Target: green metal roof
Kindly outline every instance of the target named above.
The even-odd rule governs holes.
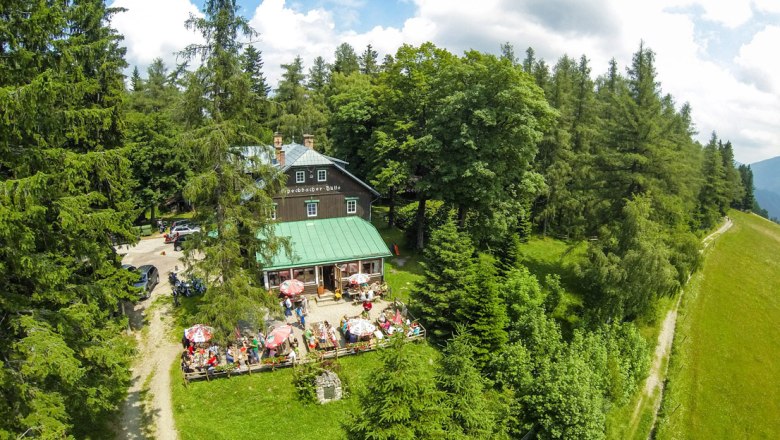
[[[373,225],[359,216],[277,223],[275,229],[276,236],[289,237],[292,253],[291,259],[282,251],[276,254],[270,263],[265,262],[264,270],[269,270],[317,265],[347,261],[392,256],[379,233]],[[262,257],[257,254],[257,262],[264,263]]]

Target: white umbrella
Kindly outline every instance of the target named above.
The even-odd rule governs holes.
[[[352,275],[348,277],[349,282],[352,284],[361,284],[368,283],[369,279],[369,275],[362,273],[358,273]]]
[[[376,331],[376,326],[366,319],[354,318],[349,320],[347,324],[349,332],[360,337],[372,334]]]

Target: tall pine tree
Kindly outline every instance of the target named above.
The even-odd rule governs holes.
[[[198,166],[186,185],[185,195],[196,207],[196,219],[207,233],[193,235],[193,246],[185,252],[186,259],[196,272],[207,281],[209,287],[198,312],[201,319],[216,328],[218,340],[228,341],[237,319],[261,323],[267,307],[272,300],[259,281],[261,268],[255,261],[256,255],[269,258],[277,248],[267,213],[271,208],[271,196],[280,190],[280,173],[261,158],[245,155],[242,146],[258,141],[245,135],[245,126],[251,119],[251,107],[246,104],[252,86],[248,76],[241,71],[238,35],[249,35],[253,32],[244,18],[238,15],[235,0],[207,0],[202,18],[192,17],[186,24],[202,34],[206,44],[189,46],[184,54],[190,57],[200,56],[203,64],[199,69],[203,86],[202,108],[197,109],[206,116],[202,123],[185,134],[185,142],[192,150]],[[264,240],[256,239],[261,234]]]

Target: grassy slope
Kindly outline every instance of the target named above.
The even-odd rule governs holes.
[[[573,244],[547,237],[534,237],[521,245],[520,249],[521,255],[521,262],[543,285],[545,277],[549,274],[556,274],[560,276],[562,286],[566,293],[562,298],[560,304],[553,314],[564,327],[565,332],[577,326],[583,303],[581,284],[575,273],[575,266],[584,262],[585,254],[587,247],[585,242],[577,242]]]
[[[780,227],[756,216],[734,212],[735,226],[710,247],[702,272],[699,288],[686,293],[680,315],[664,403],[657,438],[780,438],[780,362],[780,339],[776,338],[780,317],[780,279],[777,275],[780,270]]]
[[[370,379],[371,371],[379,366],[378,352],[371,352],[360,355],[345,357],[340,360],[342,368],[342,378],[346,377],[347,384],[351,392],[347,398],[324,405],[301,403],[293,384],[293,371],[290,367],[272,372],[218,379],[210,382],[195,382],[186,387],[181,381],[173,380],[173,405],[177,429],[182,440],[197,439],[228,439],[247,438],[313,440],[343,439],[341,425],[358,404],[355,391],[363,388]],[[414,344],[417,353],[433,360],[438,356],[435,350],[425,343]],[[175,378],[181,377],[178,365],[174,364],[169,373]]]

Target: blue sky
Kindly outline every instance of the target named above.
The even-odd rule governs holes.
[[[336,46],[348,41],[359,53],[370,43],[382,55],[393,53],[402,43],[419,44],[428,40],[457,54],[469,49],[498,53],[501,42],[510,41],[520,57],[529,45],[552,66],[564,54],[577,57],[584,53],[590,60],[594,77],[605,72],[610,58],[614,58],[625,68],[641,40],[656,52],[656,67],[663,92],[673,94],[678,105],[689,101],[700,140],[705,143],[713,131],[734,144],[737,161],[749,163],[780,155],[780,74],[780,58],[776,55],[780,40],[780,0],[319,0],[238,0],[243,13],[261,36],[253,44],[263,52],[266,74],[274,85],[281,72],[280,65],[300,55],[308,67],[318,54],[331,61]],[[171,67],[176,60],[174,53],[198,38],[181,25],[190,13],[198,14],[204,0],[113,0],[113,5],[127,7],[128,11],[114,19],[114,25],[125,37],[129,64],[143,70],[154,58],[161,57]]]

